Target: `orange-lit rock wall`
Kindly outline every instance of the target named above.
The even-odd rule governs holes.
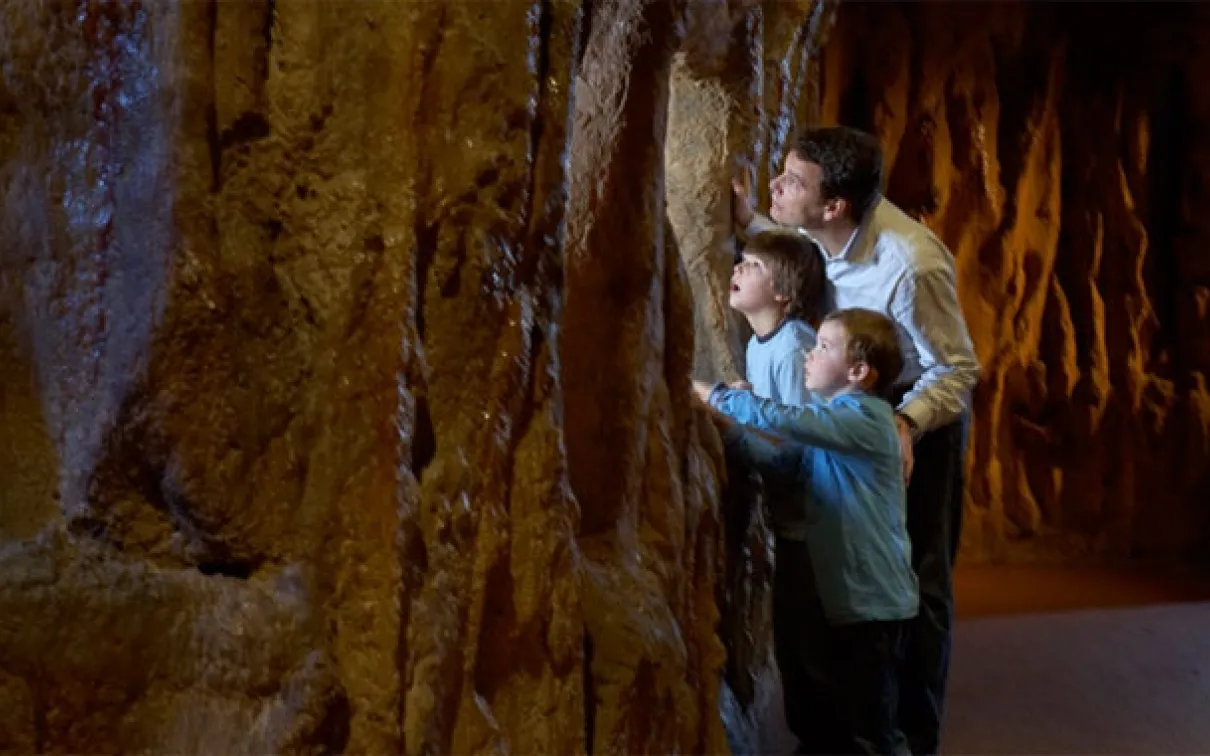
[[[889,164],[888,196],[938,232],[958,258],[960,296],[984,370],[972,427],[964,559],[1067,559],[1100,556],[1188,557],[1205,551],[1210,533],[1210,255],[1210,221],[1206,221],[1210,93],[1199,73],[1206,70],[1207,13],[1199,4],[855,3],[842,5],[822,62],[822,119],[868,128],[882,137]]]

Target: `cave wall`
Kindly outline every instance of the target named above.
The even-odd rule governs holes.
[[[985,374],[974,399],[963,559],[1072,559],[1131,556],[1185,558],[1202,554],[1210,540],[1210,347],[1209,226],[1205,214],[1210,91],[1196,74],[1206,69],[1210,25],[1205,8],[1195,3],[1079,5],[1047,3],[852,3],[842,5],[821,62],[820,120],[867,128],[880,136],[889,162],[887,196],[934,229],[957,256],[960,297]]]
[[[0,6],[0,187],[0,551],[0,750],[11,752],[725,752],[720,712],[768,704],[768,540],[751,482],[725,465],[717,435],[685,390],[690,371],[739,372],[735,318],[707,298],[731,265],[726,179],[743,163],[762,186],[779,165],[793,121],[840,120],[876,129],[889,147],[892,197],[939,229],[958,255],[963,299],[988,377],[977,396],[966,553],[986,558],[1182,552],[1204,542],[1208,451],[1206,222],[1200,215],[1210,106],[1193,77],[1203,13],[1163,18],[1134,66],[1106,69],[1109,53],[1127,48],[1137,23],[1119,8],[1102,35],[1080,34],[1072,11],[1029,5],[983,12],[925,5],[844,5],[824,56],[815,56],[835,3],[635,0],[415,3],[260,0],[182,3],[21,0]],[[1146,77],[1173,82],[1162,98]]]
[[[0,751],[536,753],[724,752],[718,596],[725,558],[719,503],[725,473],[718,436],[687,391],[694,325],[690,287],[666,221],[663,174],[669,71],[685,31],[686,4],[661,0],[520,3],[288,2],[29,2],[0,8],[0,182],[5,196],[0,228],[0,456]]]

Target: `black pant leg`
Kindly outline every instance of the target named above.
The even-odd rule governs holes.
[[[783,701],[786,724],[799,741],[797,754],[831,754],[837,752],[843,731],[835,683],[833,636],[825,617],[816,587],[806,543],[780,538],[776,541],[773,611],[775,654],[783,687]]]
[[[920,614],[907,624],[904,662],[900,682],[899,723],[914,754],[938,754],[952,639],[954,608],[952,576],[960,539],[962,519],[964,459],[966,444],[967,419],[963,419],[925,434],[914,448],[915,466],[907,491],[907,527],[911,541],[913,566],[918,576],[920,588]]]
[[[894,756],[903,746],[903,737],[898,726],[898,673],[902,658],[904,622],[896,621],[872,621],[834,628],[839,663],[838,684],[848,738],[842,753],[875,756]]]

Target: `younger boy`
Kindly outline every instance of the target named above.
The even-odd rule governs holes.
[[[849,309],[828,315],[818,332],[818,343],[805,359],[806,386],[813,394],[803,406],[780,405],[747,392],[695,382],[696,393],[735,424],[724,420],[726,447],[760,469],[782,476],[795,473],[809,512],[805,546],[784,539],[777,542],[778,580],[813,573],[817,591],[775,591],[775,601],[798,602],[781,613],[796,613],[793,664],[781,662],[787,723],[800,741],[798,753],[892,754],[904,746],[898,727],[896,673],[901,658],[903,623],[918,612],[918,585],[910,564],[910,546],[905,524],[905,497],[901,455],[893,409],[886,399],[903,365],[894,324],[887,317],[869,310]],[[769,431],[804,444],[774,444],[739,423]]]
[[[783,404],[801,404],[807,400],[802,368],[804,356],[815,344],[815,327],[825,311],[826,281],[822,257],[811,241],[804,236],[788,230],[771,230],[753,235],[744,249],[741,261],[735,265],[730,284],[729,305],[745,317],[753,332],[746,350],[746,379],[755,395]]]

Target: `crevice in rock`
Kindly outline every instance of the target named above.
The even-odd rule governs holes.
[[[416,240],[415,259],[415,276],[414,280],[415,294],[414,314],[417,337],[423,342],[426,335],[426,303],[430,268],[436,255],[438,239],[438,227],[434,224],[418,222],[414,231]]]
[[[427,395],[421,391],[417,391],[414,397],[415,407],[414,427],[411,434],[411,470],[417,481],[422,480],[424,473],[436,456],[437,448],[437,442],[429,407]]]
[[[244,561],[226,561],[215,557],[198,563],[197,570],[204,575],[229,577],[244,580],[248,579],[258,570],[260,562]]]
[[[585,753],[590,754],[595,753],[595,739],[597,708],[600,702],[597,697],[595,675],[593,671],[594,655],[594,644],[590,631],[586,626],[583,633],[583,669],[582,673],[584,714],[585,718]]]
[[[222,186],[222,150],[218,130],[218,118],[215,73],[216,37],[218,30],[218,8],[220,0],[207,0],[207,58],[209,85],[206,90],[208,94],[205,110],[205,129],[211,173],[210,191],[214,193],[219,192]]]
[[[597,0],[583,0],[580,4],[580,18],[579,33],[573,49],[573,57],[574,63],[573,70],[577,71],[581,68],[588,46],[592,30],[595,6]]]
[[[271,59],[273,48],[273,34],[276,21],[276,10],[277,0],[265,0],[264,17],[264,21],[262,31],[264,42],[265,59],[263,72],[266,77],[270,69],[268,61]],[[224,0],[211,0],[212,4],[216,5]]]
[[[1188,232],[1183,217],[1182,194],[1185,189],[1182,168],[1193,147],[1190,131],[1194,121],[1184,94],[1191,89],[1187,71],[1180,69],[1171,72],[1166,82],[1155,82],[1152,90],[1157,101],[1151,122],[1147,158],[1147,225],[1150,232],[1147,261],[1149,288],[1157,293],[1151,298],[1158,322],[1151,347],[1149,369],[1166,379],[1188,374],[1190,366],[1182,345],[1183,334],[1179,315],[1183,290],[1176,239]]]
[[[219,136],[219,148],[220,154],[234,146],[268,137],[271,132],[271,127],[263,114],[255,112],[245,112],[236,119],[231,126],[224,130]]]

